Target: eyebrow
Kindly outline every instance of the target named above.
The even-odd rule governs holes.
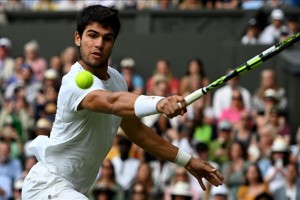
[[[102,34],[100,33],[99,32],[92,29],[87,30],[87,33],[92,33],[100,35]],[[106,33],[104,33],[103,36],[110,36],[114,37],[114,34],[110,32]]]

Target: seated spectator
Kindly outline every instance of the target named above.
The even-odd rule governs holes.
[[[77,11],[82,10],[85,6],[85,2],[80,0],[61,0],[63,1],[58,1],[57,6],[56,4],[57,11]]]
[[[272,166],[268,168],[268,169],[265,176],[264,175],[264,179],[269,185],[270,191],[273,193],[279,188],[285,185],[285,176],[287,168],[286,169],[289,160],[289,156],[290,152],[283,138],[279,136],[274,140],[272,147],[271,148],[271,152],[270,159],[271,157]]]
[[[121,185],[123,190],[125,193],[125,197],[128,197],[130,189],[133,183],[137,173],[138,168],[140,164],[140,160],[130,157],[129,153],[132,145],[132,142],[129,140],[124,136],[119,138],[118,142],[120,154],[119,156],[116,156],[111,160],[115,170],[117,182]]]
[[[232,0],[216,0],[215,7],[217,9],[238,9],[240,6],[240,1]]]
[[[230,146],[228,150],[228,158],[230,159],[222,164],[221,171],[224,177],[224,183],[227,185],[231,195],[234,199],[237,195],[239,188],[244,182],[244,172],[246,168],[247,168],[249,164],[247,160],[247,155],[246,151],[242,145],[242,144],[237,142],[233,142]]]
[[[70,46],[66,47],[63,51],[61,57],[62,55],[62,62],[63,66],[62,73],[64,74],[68,73],[72,65],[78,60],[78,56],[77,49],[73,46]]]
[[[135,72],[135,61],[131,58],[125,58],[121,60],[120,65],[121,69],[121,73],[127,84],[128,90],[130,92],[132,92],[136,94],[141,95],[144,93],[144,81],[142,77]]]
[[[129,199],[134,200],[149,200],[149,193],[147,191],[146,187],[143,183],[137,182],[138,183],[134,183],[133,188],[131,192],[131,198]]]
[[[12,195],[13,193],[11,185],[12,185],[12,181],[11,178],[5,175],[0,173],[0,199],[3,200],[7,200],[11,199],[13,195]]]
[[[260,27],[256,19],[255,18],[251,18],[248,22],[248,24],[246,32],[243,36],[241,40],[241,44],[246,45],[254,45],[259,44],[259,43],[258,39],[261,32]]]
[[[281,34],[282,31],[287,29],[287,28],[284,24],[284,12],[280,9],[273,9],[270,15],[271,21],[271,23],[263,29],[260,35],[259,39],[259,43],[261,44],[270,45],[279,42]]]
[[[33,11],[56,11],[57,9],[57,5],[55,1],[53,0],[41,0],[37,1],[36,3],[34,3],[33,7]]]
[[[296,163],[298,167],[298,171],[300,172],[300,129],[299,127],[295,136],[295,144],[291,145],[290,144],[291,156],[291,162],[292,162]]]
[[[34,40],[31,40],[24,45],[24,49],[25,63],[31,67],[33,74],[33,78],[38,81],[42,81],[44,76],[44,74],[47,69],[47,63],[45,58],[40,56],[40,46],[38,42]]]
[[[158,158],[158,159],[150,161],[150,165],[152,170],[152,175],[155,191],[155,198],[152,199],[162,199],[164,194],[164,192],[167,188],[171,181],[174,176],[177,165],[173,163],[163,160]],[[199,186],[199,182],[198,185],[196,186]]]
[[[107,160],[104,160],[99,171],[99,176],[95,182],[91,189],[92,193],[93,194],[97,196],[99,195],[99,189],[103,188],[103,186],[110,191],[110,194],[113,194],[111,199],[114,200],[120,200],[124,199],[124,193],[120,184],[116,181],[116,177],[114,167],[111,161],[106,159]]]
[[[187,196],[187,194],[189,194],[188,198],[189,197],[193,200],[197,200],[200,198],[198,190],[194,186],[190,184],[190,176],[187,171],[182,167],[180,166],[176,168],[175,173],[168,187],[165,191],[164,196],[164,200],[173,200],[172,195],[173,194],[179,194],[177,190],[178,188],[185,189],[185,195],[182,196]],[[185,185],[183,187],[179,186],[181,185]],[[199,187],[199,183],[198,186],[196,187]],[[183,183],[185,184],[180,184]]]
[[[274,200],[281,200],[286,199],[295,200],[300,199],[300,186],[299,173],[298,168],[296,163],[288,163],[286,167],[285,180],[285,184],[274,191],[273,194]]]
[[[92,191],[93,197],[94,200],[113,200],[114,198],[115,193],[114,192],[108,185],[97,184],[93,189]]]
[[[229,160],[228,153],[229,148],[232,142],[232,135],[231,137],[232,131],[232,125],[227,121],[221,121],[218,123],[217,134],[217,138],[210,142],[209,145],[209,159],[213,161],[219,163],[217,164],[221,165]]]
[[[134,182],[135,183],[142,183],[145,187],[147,194],[149,194],[150,197],[155,197],[156,193],[153,180],[152,177],[152,170],[149,163],[145,162],[141,162],[143,163],[140,163]],[[131,188],[131,190],[134,190],[134,188]]]
[[[253,143],[256,138],[256,134],[253,130],[254,123],[252,117],[252,116],[249,111],[246,111],[241,113],[239,120],[236,125],[234,130],[233,131],[233,141],[236,142],[240,142],[246,150],[252,143]]]
[[[3,38],[0,38],[0,76],[1,90],[5,90],[5,88],[7,85],[7,81],[14,75],[15,71],[15,61],[10,55],[10,53],[12,49],[12,43],[10,39],[5,37],[1,37]],[[2,98],[3,95],[1,93],[0,97]]]
[[[224,184],[222,184],[222,185],[218,187],[212,186],[210,193],[211,198],[209,199],[214,200],[230,200],[233,198],[230,195],[230,193],[228,187]]]
[[[174,135],[176,135],[175,136],[172,141],[172,144],[176,146],[180,149],[181,149],[186,152],[192,154],[194,153],[193,143],[195,142],[191,137],[191,131],[192,131],[190,127],[189,127],[185,124],[179,124],[177,131]]]
[[[264,181],[262,175],[258,166],[256,165],[258,164],[250,164],[244,172],[245,180],[244,184],[238,189],[237,198],[239,200],[254,200],[258,195],[266,192],[267,193],[271,194],[269,190],[268,184],[265,182]]]
[[[168,60],[164,59],[158,59],[156,63],[155,70],[153,76],[148,79],[146,83],[146,94],[149,95],[153,95],[154,91],[153,91],[155,83],[154,81],[154,77],[159,74],[160,75],[164,76],[166,78],[168,85],[167,90],[167,94],[172,94],[170,95],[179,94],[179,80],[175,77],[173,76],[170,62]]]
[[[17,158],[11,159],[10,157],[10,153],[11,151],[9,143],[2,141],[0,141],[0,174],[9,178],[11,182],[12,183],[21,177],[22,171],[22,167],[21,160]]]
[[[254,93],[253,98],[253,109],[257,114],[261,111],[265,110],[265,97],[269,95],[274,97],[278,97],[279,102],[279,109],[284,111],[287,107],[288,102],[287,101],[286,92],[284,88],[280,86],[277,80],[276,74],[274,70],[272,69],[264,69],[260,74],[260,84],[259,86]],[[267,89],[272,89],[276,92],[274,93],[273,91],[269,91],[269,94],[265,93]]]
[[[200,0],[182,0],[178,5],[178,9],[183,10],[197,10],[203,7],[202,6],[202,5]]]
[[[232,94],[230,106],[228,108],[224,108],[221,112],[220,117],[219,115],[218,121],[222,121],[225,120],[229,122],[233,125],[234,125],[234,128],[236,128],[238,122],[241,117],[241,114],[246,111],[245,105],[244,102],[242,95],[240,91],[236,89],[234,89],[233,91],[232,89]]]
[[[192,200],[192,193],[190,191],[190,187],[188,183],[184,182],[177,182],[173,187],[171,191],[171,199],[174,200],[180,200],[184,199],[185,200]]]
[[[249,110],[251,109],[251,105],[252,99],[251,95],[248,89],[245,88],[240,85],[240,77],[238,76],[234,78],[227,81],[226,85],[216,90],[213,97],[213,108],[215,117],[218,118],[220,115],[223,109],[230,107],[230,105],[232,98],[232,91],[237,89],[241,92],[244,103],[246,109]],[[226,71],[229,72],[230,70]]]
[[[20,0],[11,0],[9,1],[5,1],[3,6],[5,11],[23,11],[28,10],[28,8],[24,2]]]

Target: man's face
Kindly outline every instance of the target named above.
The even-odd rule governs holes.
[[[93,23],[87,26],[83,33],[82,37],[81,39],[77,31],[75,34],[75,42],[78,47],[79,45],[79,52],[81,56],[83,63],[92,68],[100,68],[107,67],[107,62],[113,48],[114,43],[115,39],[114,32],[110,27],[105,28],[100,24],[96,22]]]

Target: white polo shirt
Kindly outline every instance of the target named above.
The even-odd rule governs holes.
[[[115,115],[89,111],[85,109],[77,111],[78,105],[88,93],[95,90],[120,91],[127,91],[126,83],[118,71],[110,67],[107,69],[110,77],[107,81],[100,80],[95,75],[93,85],[88,89],[84,90],[79,88],[75,82],[75,77],[80,70],[85,70],[79,63],[75,63],[72,67],[69,73],[64,76],[62,80],[62,85],[58,94],[57,111],[54,124],[49,138],[44,136],[40,136],[33,141],[30,148],[39,161],[44,162],[49,170],[71,182],[74,186],[76,190],[84,194],[88,191],[90,187],[94,182],[102,162],[111,148],[113,140],[120,124],[122,118]]]

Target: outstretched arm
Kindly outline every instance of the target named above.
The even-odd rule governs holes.
[[[113,114],[123,117],[129,117],[143,115],[147,116],[147,112],[152,114],[157,113],[162,113],[170,118],[174,117],[178,115],[183,115],[186,111],[186,104],[184,98],[176,95],[164,98],[162,97],[137,95],[132,93],[126,92],[112,92],[101,90],[97,90],[89,93],[83,100],[80,104],[78,109],[86,109],[97,112],[102,112],[106,113]],[[179,101],[183,107],[178,106]]]
[[[158,135],[150,128],[145,125],[137,118],[123,118],[121,125],[122,128],[130,140],[142,148],[146,151],[157,157],[167,160],[171,162],[182,163],[182,162],[178,160],[178,156],[181,151],[176,147],[169,142],[165,140]],[[184,164],[185,169],[189,171],[192,175],[196,177],[199,183],[203,190],[207,190],[202,181],[202,177],[206,179],[215,186],[221,185],[223,181],[223,177],[212,165],[205,161],[192,157],[191,157],[185,165]]]

